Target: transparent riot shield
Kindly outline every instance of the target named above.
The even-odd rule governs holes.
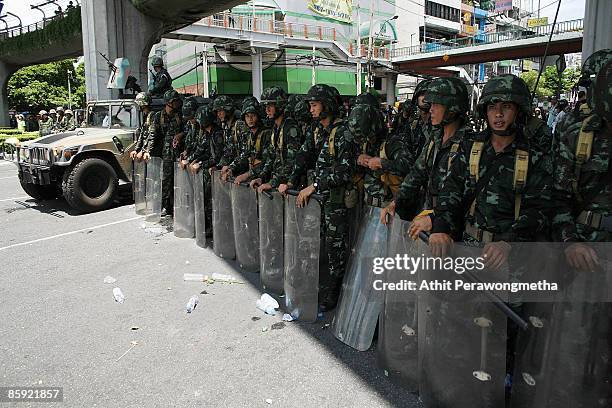
[[[205,205],[206,201],[205,199],[204,176],[203,170],[195,174],[193,184],[194,198],[195,226],[195,235],[196,245],[202,248],[206,248],[206,210]]]
[[[387,253],[387,227],[379,222],[381,208],[368,206],[362,220],[361,227],[357,240],[348,262],[336,313],[332,324],[334,336],[347,345],[360,351],[364,351],[370,348],[383,302],[383,291],[374,289],[374,281],[381,279],[379,275],[373,274],[373,259],[385,257]]]
[[[420,285],[426,282],[429,286],[428,290],[420,287],[418,295],[419,330],[419,357],[421,361],[419,388],[421,399],[426,407],[442,407],[465,408],[477,407],[490,408],[504,407],[505,397],[507,318],[482,292],[474,291],[454,290],[454,281],[464,281],[464,277],[453,270],[449,270],[432,262],[435,258],[426,250],[424,257],[430,265],[418,270]],[[482,249],[455,245],[452,254],[452,259],[467,258],[475,259],[481,256]],[[499,271],[483,270],[478,275],[487,275],[487,280],[508,282],[508,268]],[[432,286],[446,281],[451,283],[451,289]],[[500,292],[496,294],[505,300],[508,294]]]
[[[220,171],[215,171],[212,177],[212,211],[213,233],[213,250],[216,255],[225,259],[234,259],[236,255],[233,222],[231,198],[231,183],[225,182],[220,179]]]
[[[147,211],[146,202],[146,163],[143,161],[133,161],[134,168],[133,189],[135,206],[135,210],[136,214],[141,215],[145,215]]]
[[[390,284],[401,285],[402,290],[384,290],[384,297],[383,308],[380,315],[377,345],[377,355],[379,364],[387,376],[410,391],[417,392],[419,383],[418,336],[419,330],[418,324],[417,291],[404,288],[406,281],[418,283],[418,275],[404,270],[393,269],[385,271],[384,280]],[[420,241],[413,241],[408,235],[409,222],[403,220],[396,214],[389,229],[387,245],[387,257],[394,258],[398,255],[419,258],[424,251],[425,244]]]
[[[591,272],[572,270],[565,262],[564,245],[557,244],[555,261],[549,260],[547,271],[539,270],[536,276],[524,280],[544,279],[555,282],[561,282],[559,290],[550,302],[526,302],[522,311],[530,327],[519,335],[510,408],[595,408],[612,406],[612,298],[612,247],[610,243],[590,243],[589,246],[597,252],[600,262],[599,268]],[[543,256],[546,251],[540,250],[537,255]]]
[[[284,272],[284,287],[286,307],[289,314],[302,321],[311,322],[316,321],[318,313],[318,296],[319,274],[322,262],[320,233],[321,229],[321,206],[317,200],[311,198],[305,208],[296,208],[296,196],[288,196],[285,202]]]
[[[146,163],[146,193],[145,197],[146,203],[146,216],[145,220],[149,222],[160,222],[161,218],[162,202],[162,159],[158,157],[153,157]]]
[[[237,261],[241,269],[248,272],[258,272],[260,267],[258,207],[257,196],[257,192],[247,185],[241,185],[231,184],[231,196],[234,234]]]
[[[181,238],[195,238],[195,217],[193,193],[193,177],[187,170],[181,169],[179,163],[175,161],[174,166],[174,236]]]
[[[268,196],[261,194],[259,196],[259,231],[260,253],[260,279],[265,292],[270,292],[280,295],[284,293],[284,203],[282,194],[275,192]]]

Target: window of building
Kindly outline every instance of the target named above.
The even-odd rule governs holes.
[[[450,21],[459,22],[460,18],[460,11],[459,9],[440,4],[433,1],[426,0],[425,5],[425,14]]]

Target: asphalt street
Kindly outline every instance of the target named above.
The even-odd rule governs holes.
[[[281,321],[282,314],[269,317],[254,307],[261,293],[258,274],[240,273],[234,264],[216,257],[211,249],[199,249],[192,240],[175,238],[170,227],[153,227],[134,214],[134,205],[125,203],[103,212],[84,215],[74,214],[63,200],[35,202],[20,189],[14,164],[0,161],[0,312],[0,386],[63,387],[64,402],[42,404],[51,407],[418,407],[417,397],[391,382],[377,365],[376,351],[358,352],[337,341],[327,325],[333,317],[329,314],[315,324],[290,322],[280,329],[272,329],[272,325]],[[199,273],[210,275],[215,272],[234,275],[246,284],[183,282],[183,273]],[[194,293],[201,301],[192,314],[185,313],[185,305]],[[126,298],[123,304],[115,303],[112,292],[115,286],[121,288]],[[0,407],[42,406],[35,403],[0,403]],[[118,280],[113,284],[104,284],[106,275]]]

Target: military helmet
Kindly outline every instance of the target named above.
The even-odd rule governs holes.
[[[244,120],[247,113],[254,113],[260,117],[261,115],[261,109],[259,101],[254,97],[251,96],[244,99],[241,110],[241,116],[243,120]]]
[[[477,111],[481,118],[486,118],[486,113],[487,105],[499,102],[512,102],[518,105],[520,111],[527,115],[531,113],[531,94],[527,85],[523,80],[516,76],[511,74],[504,74],[492,78],[485,84],[477,106]]]
[[[312,85],[307,94],[306,101],[313,102],[317,101],[322,103],[323,107],[323,114],[320,118],[326,118],[329,114],[333,115],[337,115],[339,110],[338,104],[335,93],[330,86],[323,84]]]
[[[135,99],[135,103],[142,108],[146,106],[150,106],[152,102],[152,98],[146,93],[145,92],[141,92],[136,95]]]
[[[434,103],[443,105],[447,107],[447,113],[453,113],[463,115],[469,110],[469,99],[467,87],[461,79],[454,77],[449,77],[447,78],[437,78],[432,80],[425,92],[425,101],[429,103]]]
[[[310,112],[310,106],[307,100],[300,100],[295,106],[293,116],[299,123],[307,123],[312,120],[312,116]]]
[[[57,113],[55,109],[50,109],[49,114],[56,114]]]
[[[198,104],[196,99],[194,98],[196,97],[188,97],[184,102],[182,108],[182,114],[185,119],[191,119],[195,117],[196,112],[198,108]]]
[[[379,107],[379,102],[375,96],[368,92],[363,92],[355,98],[353,106],[354,105],[355,106],[363,104],[375,107]]]
[[[431,79],[427,79],[418,83],[416,87],[413,96],[409,102],[408,98],[404,104],[404,110],[410,110],[417,106],[418,102],[418,97],[427,91],[428,87],[432,81]]]
[[[165,104],[169,104],[178,99],[180,99],[180,95],[179,94],[176,90],[172,89],[169,90],[165,92],[163,97]]]
[[[347,122],[349,129],[353,134],[356,142],[360,144],[365,143],[367,139],[378,134],[384,127],[384,118],[381,111],[377,106],[370,103],[358,103],[352,109]]]
[[[205,128],[215,123],[216,119],[216,116],[211,106],[209,105],[205,105],[197,109],[196,118],[202,128]]]
[[[581,80],[586,80],[590,79],[595,76],[599,73],[601,69],[607,62],[612,60],[612,49],[603,49],[595,52],[588,57],[584,62],[581,69]]]
[[[153,56],[151,60],[151,64],[153,67],[157,67],[158,66],[163,67],[164,65],[163,58],[160,56],[156,55],[154,56]]]
[[[293,95],[289,95],[287,103],[285,109],[285,115],[293,117],[296,107],[299,102],[303,100],[303,96],[295,94],[291,94]]]
[[[213,103],[213,111],[215,112],[220,110],[224,110],[227,114],[235,112],[234,111],[234,106],[233,102],[229,96],[225,95],[221,95],[216,98],[215,99]]]
[[[600,70],[595,81],[595,86],[593,94],[594,109],[596,113],[610,123],[612,123],[612,60],[610,60]]]
[[[56,108],[56,111],[59,112],[64,112],[64,108],[61,106],[60,106]]]
[[[48,112],[45,110],[41,110],[39,113],[40,116],[47,115],[48,115]]]
[[[267,88],[262,92],[261,99],[261,104],[265,106],[268,104],[275,104],[276,108],[276,112],[275,117],[283,115],[287,105],[288,100],[288,96],[286,92],[281,88],[276,86],[272,86],[274,87]]]
[[[73,111],[69,109],[68,108],[65,112],[65,115],[73,115]]]

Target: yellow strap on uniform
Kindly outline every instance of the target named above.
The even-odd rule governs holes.
[[[479,176],[479,165],[483,147],[485,142],[473,142],[470,154],[469,163],[469,169],[470,175],[474,183],[478,182]],[[476,196],[470,206],[469,214],[473,216],[475,212]]]
[[[515,193],[515,220],[518,219],[520,212],[522,197],[522,192],[526,182],[528,170],[529,162],[529,154],[526,150],[517,149],[515,155],[515,164],[513,186]]]
[[[427,209],[422,211],[413,219],[415,219],[433,214],[434,211],[430,209]]]
[[[594,132],[585,130],[586,125],[592,117],[591,115],[582,122],[582,126],[580,130],[576,147],[576,165],[574,173],[574,178],[572,181],[572,188],[575,195],[579,197],[578,185],[582,166],[591,157]]]
[[[428,162],[432,151],[435,145],[435,143],[433,139],[432,139],[429,144],[428,146],[426,158],[427,159],[426,161]]]
[[[451,150],[449,154],[447,168],[447,173],[450,169],[452,164],[453,159],[456,155],[458,151],[459,147],[459,144],[457,143],[453,143],[451,147]]]
[[[335,156],[335,148],[334,144],[335,140],[335,136],[337,132],[337,126],[335,126],[332,130],[328,140],[328,153],[333,156]],[[333,124],[335,125],[342,121],[340,119],[336,119]]]
[[[386,141],[382,143],[379,153],[379,157],[382,159],[387,159],[386,150]]]
[[[262,133],[261,131],[257,133],[255,145],[256,153],[259,153],[261,149],[261,138],[263,131]]]

